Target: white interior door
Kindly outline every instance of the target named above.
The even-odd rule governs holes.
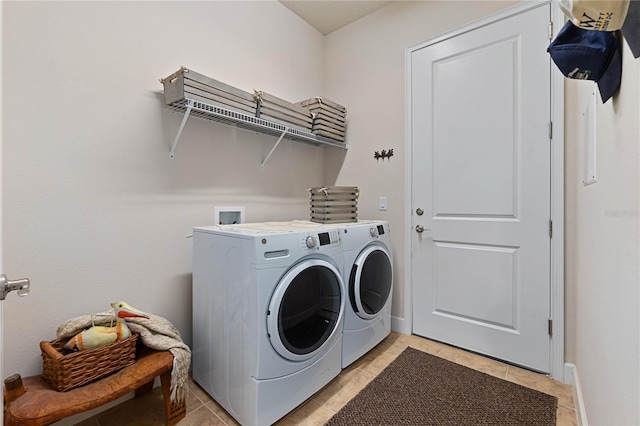
[[[444,37],[411,51],[410,105],[412,164],[412,240],[413,332],[418,334],[545,372],[550,371],[550,234],[550,61],[547,53],[550,7],[546,4],[449,37]]]

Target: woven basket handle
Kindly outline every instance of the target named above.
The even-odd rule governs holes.
[[[48,341],[41,341],[40,343],[40,347],[42,351],[47,353],[53,360],[58,360],[64,356],[58,352]]]

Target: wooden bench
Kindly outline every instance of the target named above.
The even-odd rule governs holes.
[[[185,402],[172,404],[170,400],[170,378],[173,365],[173,355],[167,351],[149,351],[138,357],[135,363],[109,376],[89,384],[64,392],[59,392],[54,389],[40,376],[34,376],[23,378],[24,393],[16,399],[5,404],[4,423],[7,426],[19,425],[26,426],[47,425],[62,419],[103,405],[119,398],[133,391],[138,396],[152,389],[155,378],[160,375],[167,426],[173,426],[187,415]]]

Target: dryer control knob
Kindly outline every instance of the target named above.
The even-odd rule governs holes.
[[[378,236],[377,229],[375,227],[371,227],[370,230],[370,234],[372,237],[376,237]]]
[[[313,236],[307,236],[305,240],[306,246],[309,248],[313,248],[317,245],[316,240]]]

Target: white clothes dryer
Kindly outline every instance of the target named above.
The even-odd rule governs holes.
[[[391,332],[391,310],[393,283],[392,255],[390,241],[390,230],[388,221],[360,221],[349,224],[342,224],[342,241],[344,252],[344,268],[343,279],[347,288],[348,298],[345,308],[345,319],[343,333],[342,367],[345,368],[357,360],[381,342]]]
[[[337,376],[341,370],[342,336],[346,292],[342,277],[343,254],[339,229],[309,222],[298,221],[198,227],[193,231],[193,378],[242,425],[263,425],[272,424],[303,402]]]

